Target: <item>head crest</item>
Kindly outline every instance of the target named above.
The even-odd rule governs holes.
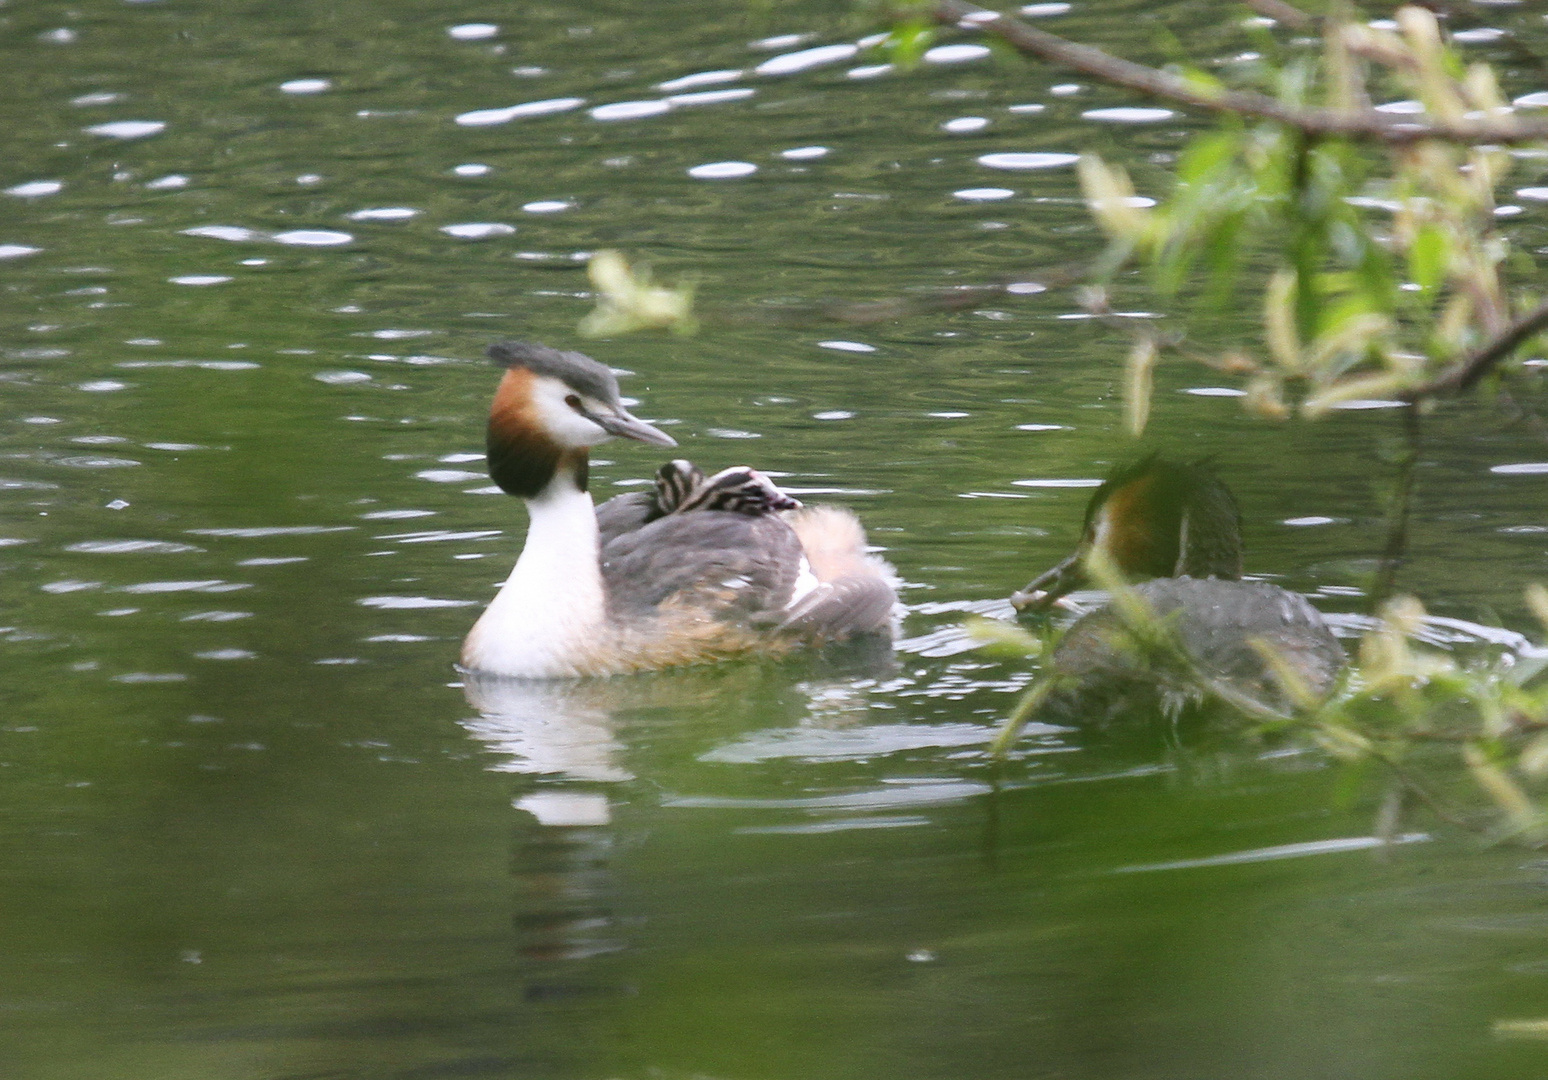
[[[619,390],[616,377],[607,366],[582,353],[555,349],[537,343],[507,341],[491,344],[486,352],[490,358],[508,368],[523,368],[535,374],[559,379],[583,395],[607,404],[618,404]]]

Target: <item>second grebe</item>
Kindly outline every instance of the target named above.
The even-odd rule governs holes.
[[[526,501],[530,520],[525,544],[512,573],[463,642],[462,666],[499,677],[552,677],[605,675],[714,660],[752,651],[777,652],[796,644],[892,632],[896,595],[890,566],[866,551],[864,533],[853,514],[837,507],[816,507],[780,513],[792,501],[759,472],[739,467],[703,481],[691,463],[675,461],[662,471],[655,494],[596,509],[588,490],[588,449],[616,435],[659,446],[677,445],[669,435],[627,413],[611,370],[589,357],[529,343],[507,342],[490,346],[489,356],[507,367],[491,407],[487,439],[489,474],[503,490]]]
[[[1156,698],[1168,713],[1205,696],[1197,684],[1201,678],[1222,696],[1247,707],[1284,714],[1295,705],[1259,646],[1269,647],[1313,696],[1326,696],[1347,657],[1321,615],[1303,596],[1267,582],[1243,580],[1239,511],[1230,490],[1205,465],[1176,463],[1154,455],[1117,472],[1099,487],[1088,504],[1081,541],[1072,555],[1038,577],[1011,598],[1018,610],[1044,610],[1085,582],[1085,555],[1097,548],[1125,575],[1154,578],[1134,588],[1185,653],[1192,671],[1172,671],[1149,662],[1117,612],[1106,606],[1081,618],[1064,634],[1049,663],[1066,685],[1065,705],[1088,708],[1099,699],[1125,707],[1138,690]]]

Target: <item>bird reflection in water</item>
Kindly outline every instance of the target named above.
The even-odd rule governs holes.
[[[580,968],[558,967],[628,949],[614,866],[618,807],[637,797],[641,780],[667,791],[695,781],[667,773],[696,766],[696,755],[679,747],[658,768],[652,765],[649,745],[631,747],[623,736],[636,721],[645,729],[665,717],[665,737],[711,746],[723,738],[743,737],[749,731],[812,725],[838,728],[867,722],[868,696],[861,689],[897,671],[890,647],[836,646],[796,664],[732,664],[666,673],[599,679],[527,680],[465,675],[464,694],[478,714],[461,722],[468,733],[489,751],[487,769],[521,776],[512,798],[517,814],[512,857],[518,954],[531,967],[526,993],[532,999],[630,992],[591,969],[601,985],[579,984]]]
[[[623,748],[615,737],[613,715],[620,701],[605,681],[481,679],[470,675],[464,685],[464,694],[480,715],[463,721],[463,726],[491,752],[489,770],[525,774],[536,779],[522,783],[512,805],[519,811],[510,865],[516,885],[514,924],[520,958],[534,965],[525,991],[529,999],[567,997],[609,992],[607,987],[582,987],[554,977],[544,966],[619,951],[627,944],[616,934],[610,870],[614,840],[611,801],[605,786],[633,779],[621,763]]]

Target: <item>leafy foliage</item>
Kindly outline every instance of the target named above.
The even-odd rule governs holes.
[[[1081,160],[1079,175],[1092,212],[1111,240],[1099,272],[1109,283],[1118,269],[1137,261],[1148,268],[1151,284],[1161,295],[1215,312],[1238,292],[1248,253],[1271,259],[1259,346],[1208,360],[1216,367],[1246,376],[1248,407],[1267,417],[1319,416],[1346,401],[1377,397],[1422,400],[1452,388],[1448,379],[1472,356],[1500,337],[1537,299],[1506,281],[1510,244],[1496,227],[1494,192],[1514,161],[1503,147],[1428,140],[1410,143],[1318,137],[1281,123],[1251,124],[1229,115],[1214,130],[1195,137],[1179,158],[1171,197],[1152,209],[1139,204],[1125,171],[1090,155]],[[1408,96],[1396,106],[1443,121],[1507,116],[1510,111],[1488,64],[1463,65],[1428,9],[1404,6],[1396,14],[1397,32],[1329,17],[1320,54],[1261,61],[1254,70],[1258,87],[1289,107],[1354,113],[1395,93]],[[1148,392],[1146,382],[1129,379],[1131,429],[1139,433],[1147,409],[1131,400]],[[1189,73],[1202,88],[1221,85],[1205,72]]]
[[[1359,644],[1359,661],[1326,699],[1317,699],[1263,643],[1257,643],[1296,708],[1278,712],[1224,680],[1204,674],[1171,633],[1167,618],[1158,618],[1110,566],[1093,565],[1090,573],[1113,592],[1113,605],[1132,634],[1129,644],[1175,672],[1190,673],[1204,705],[1246,718],[1257,737],[1298,739],[1316,745],[1345,766],[1347,795],[1352,796],[1376,779],[1386,785],[1378,831],[1395,835],[1403,802],[1418,802],[1448,822],[1479,831],[1496,840],[1510,839],[1534,845],[1548,844],[1548,817],[1541,800],[1548,787],[1548,677],[1548,646],[1536,644],[1522,654],[1473,663],[1422,643],[1427,615],[1417,599],[1402,596],[1387,603]],[[1002,756],[1061,684],[1057,665],[1051,665],[1025,692],[994,741],[993,752]],[[1047,655],[1048,643],[1018,628],[989,629],[990,619],[974,624],[973,632],[1003,655],[1022,645],[1027,656]],[[1548,591],[1536,584],[1528,590],[1527,599],[1548,635]],[[1471,778],[1471,784],[1456,784],[1459,774]]]
[[[1320,50],[1284,45],[1260,28],[1259,57],[1237,87],[1185,62],[1165,72],[1136,65],[955,0],[938,0],[938,20],[987,30],[1020,49],[1124,86],[1216,112],[1218,125],[1194,137],[1177,159],[1170,195],[1159,205],[1138,197],[1126,171],[1088,153],[1077,166],[1088,206],[1109,239],[1084,293],[1087,306],[1104,313],[1122,272],[1137,263],[1148,271],[1149,287],[1183,313],[1215,318],[1244,291],[1245,267],[1266,265],[1260,335],[1256,343],[1207,356],[1137,320],[1123,320],[1135,338],[1124,369],[1125,427],[1138,438],[1149,420],[1155,367],[1170,350],[1245,378],[1247,408],[1267,418],[1316,417],[1358,398],[1394,398],[1408,403],[1408,448],[1391,501],[1388,548],[1373,593],[1385,597],[1404,548],[1420,415],[1437,397],[1469,387],[1548,327],[1548,306],[1507,276],[1531,264],[1496,227],[1495,192],[1515,161],[1502,144],[1537,136],[1517,127],[1491,68],[1462,61],[1427,7],[1402,6],[1394,14],[1395,30],[1355,21],[1341,2],[1318,19],[1283,4],[1298,28],[1319,28]],[[1195,683],[1199,698],[1246,717],[1261,734],[1299,735],[1345,763],[1351,791],[1379,766],[1389,784],[1377,830],[1392,835],[1404,800],[1417,799],[1448,820],[1534,844],[1548,843],[1548,677],[1548,647],[1477,664],[1421,644],[1425,611],[1411,596],[1387,600],[1360,646],[1359,660],[1327,698],[1316,697],[1265,643],[1255,643],[1293,707],[1278,711],[1205,672],[1114,568],[1088,557],[1087,572],[1108,590],[1138,659]],[[1060,674],[1057,653],[1006,720],[993,748],[1000,755],[1070,677]],[[999,650],[1048,655],[1050,641],[976,627]],[[916,21],[899,24],[893,44],[905,53],[923,31]],[[1527,600],[1548,631],[1548,591],[1532,585]],[[1393,126],[1411,113],[1419,133]]]
[[[580,321],[577,330],[584,337],[592,338],[617,336],[641,330],[666,329],[685,335],[695,333],[699,325],[693,313],[694,288],[691,284],[668,287],[654,283],[648,267],[632,268],[621,253],[613,250],[603,250],[595,253],[588,262],[588,275],[595,289],[597,307]]]

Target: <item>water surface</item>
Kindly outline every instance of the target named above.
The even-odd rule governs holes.
[[[803,317],[806,305],[987,281],[1089,257],[1100,239],[1081,208],[1069,156],[1092,148],[1128,164],[1154,194],[1191,122],[1067,74],[955,49],[904,75],[851,45],[876,29],[841,5],[557,4],[521,11],[450,4],[227,5],[90,1],[0,5],[7,160],[0,166],[0,673],[0,1073],[16,1080],[511,1077],[1524,1077],[1542,1070],[1537,1044],[1493,1036],[1496,1022],[1548,1017],[1548,865],[1414,819],[1410,844],[1368,849],[1374,793],[1339,801],[1337,775],[1318,755],[1214,732],[1033,730],[1002,769],[986,761],[985,745],[1031,668],[968,651],[956,626],[967,612],[1005,614],[1004,596],[1069,549],[1090,484],[1126,455],[1116,381],[1123,337],[1085,318],[1067,289],[864,326]],[[481,348],[509,336],[576,348],[575,323],[591,308],[584,258],[609,246],[698,284],[706,327],[696,338],[640,337],[586,344],[704,466],[755,463],[807,498],[853,505],[907,584],[904,646],[553,687],[467,686],[453,667],[458,641],[519,550],[524,515],[482,475],[482,418],[495,378]],[[1351,412],[1315,426],[1261,427],[1210,373],[1177,366],[1159,375],[1155,441],[1177,455],[1214,455],[1245,509],[1249,566],[1348,614],[1382,530],[1376,484],[1396,417]],[[1542,444],[1531,423],[1470,401],[1432,418],[1407,584],[1443,617],[1527,629],[1519,589],[1548,572]],[[1194,3],[1076,4],[1044,25],[1153,62],[1158,26],[1223,62],[1251,47],[1231,8]],[[658,463],[643,447],[608,445],[593,466],[600,497],[642,482]],[[1510,227],[1530,252],[1548,213],[1527,195]],[[1540,75],[1518,71],[1512,94],[1542,91]]]

